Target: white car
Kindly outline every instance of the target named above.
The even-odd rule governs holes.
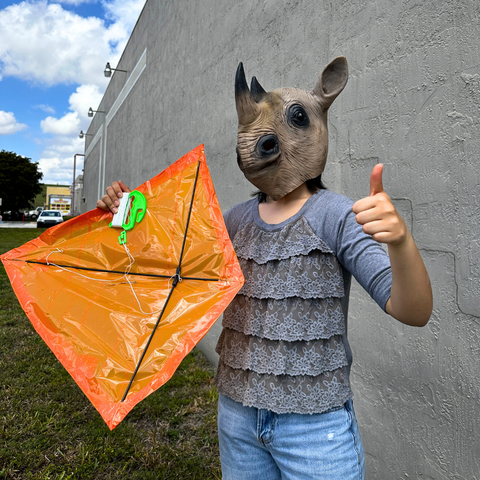
[[[37,228],[49,227],[63,222],[63,218],[61,212],[56,210],[43,210],[40,214],[37,219]]]

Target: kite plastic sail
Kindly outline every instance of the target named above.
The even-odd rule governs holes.
[[[39,237],[1,256],[14,290],[23,308],[34,327],[93,404],[112,430],[135,405],[170,379],[180,362],[206,333],[243,285],[244,279],[223,221],[201,145],[130,194],[124,214],[113,221],[110,213],[96,209],[46,231]]]

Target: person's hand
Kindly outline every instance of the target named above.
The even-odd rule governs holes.
[[[111,186],[107,187],[106,191],[107,193],[101,199],[97,201],[97,207],[107,211],[110,211],[115,214],[118,211],[117,208],[119,205],[119,198],[123,197],[123,192],[131,192],[130,187],[126,186],[121,180],[117,182],[113,182]]]
[[[363,231],[372,236],[374,240],[391,245],[397,245],[402,243],[407,236],[408,229],[403,219],[395,208],[390,198],[383,188],[382,178],[383,168],[383,164],[377,164],[372,171],[370,179],[370,195],[358,201],[353,205],[352,209],[356,216],[356,221],[363,226]]]

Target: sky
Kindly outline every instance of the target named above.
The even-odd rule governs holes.
[[[73,154],[84,153],[85,138],[79,139],[80,130],[86,131],[92,119],[87,116],[89,107],[96,111],[109,81],[103,73],[107,61],[115,68],[146,0],[0,0],[0,150],[10,151],[39,163],[39,168],[43,174],[42,183],[70,185],[73,179]],[[80,174],[83,167],[83,157],[77,157],[76,176]]]

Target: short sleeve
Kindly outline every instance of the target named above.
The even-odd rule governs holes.
[[[231,208],[223,215],[224,217],[225,224],[231,240],[234,238],[238,230],[239,226],[255,205],[257,200],[253,199],[246,202],[241,203],[236,205]]]

